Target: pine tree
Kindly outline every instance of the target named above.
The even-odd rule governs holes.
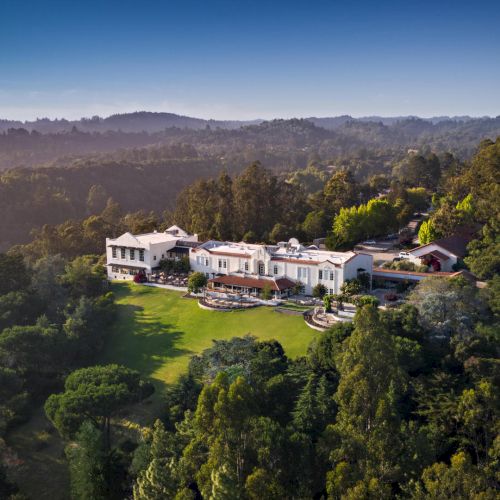
[[[66,453],[69,463],[71,482],[71,488],[72,498],[79,500],[96,500],[108,498],[108,489],[106,479],[106,453],[104,449],[104,442],[102,432],[97,429],[91,422],[85,420],[76,436],[75,442],[67,446]]]

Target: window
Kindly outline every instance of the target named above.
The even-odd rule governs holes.
[[[112,258],[115,259],[117,258],[117,251],[116,247],[112,247]]]
[[[227,268],[227,260],[223,259],[218,259],[218,267],[221,268],[225,268],[223,269]]]
[[[297,278],[300,279],[307,279],[307,268],[303,267],[298,267],[297,270]]]
[[[334,294],[334,290],[333,289],[329,289],[329,295],[333,295]]]
[[[204,263],[207,268],[209,265],[209,259],[206,257],[205,256]]]
[[[226,268],[227,268],[227,261],[225,260],[223,260],[223,267]]]
[[[221,268],[222,268],[222,260],[220,259],[218,259],[218,267]]]
[[[119,273],[120,271],[119,267],[115,266],[111,266],[113,267],[111,268],[113,273]]]
[[[126,250],[125,248],[121,248],[121,259],[125,259],[126,257]]]
[[[330,281],[333,281],[334,279],[334,271],[330,271],[329,276],[330,274]]]
[[[158,260],[157,259],[156,255],[154,255],[153,258],[154,261]]]
[[[135,249],[130,249],[130,260],[135,260]]]
[[[259,263],[258,269],[259,275],[264,275],[265,273],[265,267],[263,263]]]
[[[247,271],[249,270],[249,265],[248,261],[245,261],[244,266],[244,270]]]
[[[323,272],[324,271],[320,270],[318,272],[318,279],[321,280],[323,279]]]
[[[141,249],[139,251],[139,260],[143,262],[144,262],[144,251],[145,250]]]
[[[162,254],[161,258],[164,259],[164,254]]]
[[[278,273],[278,266],[276,265],[274,265],[273,270],[274,275],[277,275]]]

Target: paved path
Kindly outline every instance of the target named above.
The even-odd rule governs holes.
[[[141,284],[145,286],[156,287],[171,290],[183,292],[187,292],[188,288],[187,287],[179,286],[167,285],[163,284],[151,283],[143,283]]]

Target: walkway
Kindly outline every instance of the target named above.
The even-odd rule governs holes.
[[[147,286],[161,288],[176,291],[188,293],[188,289],[187,287],[179,286],[168,285],[153,283],[142,283],[142,285]]]

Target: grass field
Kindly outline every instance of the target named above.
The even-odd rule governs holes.
[[[98,362],[103,363],[119,363],[138,370],[145,376],[152,378],[157,389],[151,398],[126,408],[114,428],[115,439],[134,436],[134,431],[126,431],[128,426],[150,425],[165,410],[162,389],[186,370],[191,356],[211,346],[213,339],[225,339],[250,333],[261,339],[276,339],[282,344],[288,356],[295,357],[306,353],[308,344],[318,333],[306,326],[302,317],[277,313],[270,308],[264,307],[232,312],[213,312],[200,309],[195,299],[182,298],[182,293],[163,289],[122,283],[112,284],[118,308],[118,317]],[[8,443],[25,463],[20,468],[12,470],[12,479],[18,480],[22,492],[30,498],[60,500],[68,498],[69,476],[63,450],[65,445],[45,417],[43,408],[39,408],[30,421],[12,431],[8,437]],[[29,481],[22,480],[26,476],[30,477]]]
[[[229,312],[206,311],[199,308],[196,300],[182,297],[182,293],[158,288],[121,283],[115,283],[113,288],[118,306],[118,318],[103,353],[102,362],[113,362],[122,364],[135,369],[161,383],[169,383],[175,381],[178,376],[187,370],[190,357],[211,346],[213,339],[227,339],[249,333],[263,340],[276,339],[282,344],[288,356],[293,357],[305,354],[309,343],[318,333],[306,326],[302,317],[276,313],[271,308],[265,307]]]

